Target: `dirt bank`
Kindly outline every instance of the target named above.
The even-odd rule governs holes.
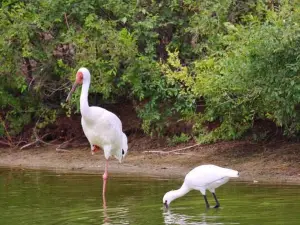
[[[149,138],[142,138],[137,141],[129,143],[130,150],[124,162],[121,164],[115,159],[110,159],[109,171],[111,176],[116,173],[170,177],[182,177],[192,168],[198,165],[210,163],[239,170],[241,175],[240,180],[248,181],[269,182],[288,182],[300,184],[300,144],[296,143],[279,142],[275,142],[267,144],[256,144],[244,141],[234,142],[225,142],[208,145],[198,145],[192,148],[182,149],[196,144],[192,143],[175,147],[161,147]],[[101,151],[95,155],[91,155],[88,147],[80,147],[72,146],[66,151],[56,151],[55,145],[45,148],[34,148],[25,150],[11,149],[0,149],[0,166],[11,167],[45,169],[74,171],[72,172],[102,173],[104,166],[104,157]],[[179,151],[168,152],[173,150]]]

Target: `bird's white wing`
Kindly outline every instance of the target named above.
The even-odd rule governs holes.
[[[127,143],[127,139],[126,135],[122,132],[122,124],[120,120],[116,115],[109,111],[102,108],[96,107],[91,107],[92,118],[96,118],[95,119],[92,124],[94,132],[98,136],[94,136],[93,141],[102,147],[109,144],[110,151],[106,155],[113,155],[120,161],[122,160],[123,156],[125,156],[128,148]]]
[[[120,120],[116,115],[109,111],[102,108],[96,107],[91,107],[92,118],[94,118],[92,124],[91,125],[97,134],[97,135],[101,135],[101,139],[105,142],[111,143],[118,144],[122,143],[122,125]]]
[[[207,186],[212,183],[222,179],[225,177],[233,177],[233,176],[236,171],[229,169],[224,168],[213,165],[203,165],[197,167],[192,170],[186,175],[185,182],[191,187],[197,189],[197,188]]]
[[[92,114],[91,116],[94,118],[96,118],[95,122],[98,124],[102,124],[103,123],[111,125],[114,129],[118,129],[122,130],[122,124],[119,118],[113,113],[103,108],[97,107],[93,107],[93,105],[90,109]]]

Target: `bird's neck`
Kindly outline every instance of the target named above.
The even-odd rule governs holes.
[[[183,196],[189,192],[190,190],[183,182],[183,185],[179,189],[172,191],[173,200],[174,200]]]
[[[80,107],[81,115],[84,117],[88,117],[89,111],[88,97],[88,93],[90,82],[88,81],[83,83],[80,97]]]

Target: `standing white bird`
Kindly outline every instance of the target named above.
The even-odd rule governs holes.
[[[218,208],[220,205],[219,201],[218,201],[215,193],[215,189],[224,184],[228,182],[230,177],[239,177],[239,172],[235,170],[224,168],[218,166],[212,165],[202,165],[195,168],[189,172],[186,176],[183,184],[180,189],[170,191],[165,194],[163,198],[163,203],[167,209],[171,202],[176,199],[183,196],[192,190],[196,190],[200,191],[204,198],[207,208],[210,208],[206,195],[206,190],[210,191],[214,197],[216,204],[213,208]]]
[[[67,102],[78,85],[82,84],[82,88],[80,98],[80,109],[82,117],[81,122],[84,133],[88,140],[91,146],[91,150],[92,154],[102,148],[106,159],[105,167],[105,171],[103,175],[103,197],[106,189],[106,181],[108,177],[108,160],[110,156],[114,156],[121,163],[123,158],[126,156],[128,148],[127,140],[127,136],[123,133],[122,128],[122,124],[120,120],[116,115],[109,111],[101,107],[89,106],[88,101],[88,92],[91,78],[89,70],[85,68],[80,68],[76,75],[76,79],[68,96],[66,100]]]

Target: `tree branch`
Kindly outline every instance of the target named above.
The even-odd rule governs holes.
[[[42,136],[42,138],[38,138],[40,137],[37,135],[36,129],[36,125],[33,130],[33,134],[34,134],[36,140],[21,147],[20,150],[22,150],[36,144],[41,143],[48,145],[54,145],[49,143],[48,143],[42,140],[44,138],[50,134],[51,133],[48,133]]]
[[[180,154],[176,152],[181,151],[193,148],[198,146],[202,144],[196,144],[194,145],[182,148],[169,151],[144,151],[144,153],[152,153],[167,154],[173,153],[176,154]]]
[[[69,25],[66,13],[64,13],[65,21],[68,28],[69,30]]]

